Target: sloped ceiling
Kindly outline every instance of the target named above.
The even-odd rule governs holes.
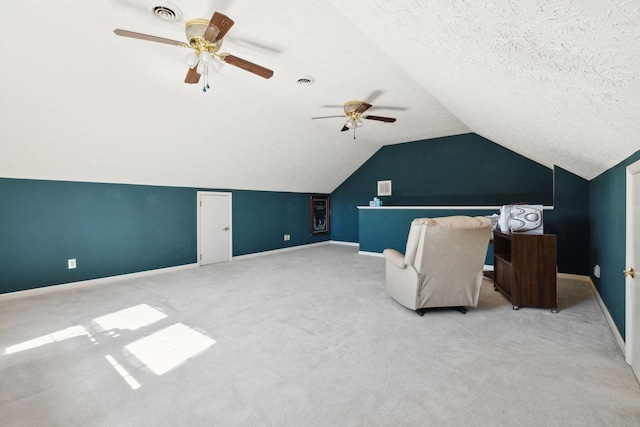
[[[2,64],[0,71],[0,176],[5,177],[220,188],[312,192],[331,192],[383,145],[473,132],[550,167],[556,164],[589,180],[640,149],[640,0],[491,2],[364,1],[273,1],[243,0],[199,1],[105,0],[98,2],[63,0],[52,2],[25,0],[6,4],[0,22]],[[210,78],[211,90],[203,94],[200,85],[185,85],[187,49],[115,36],[112,30],[119,28],[184,41],[184,21],[193,18],[209,18],[217,10],[236,21],[221,49],[274,70],[274,77],[266,80],[229,65]],[[343,118],[314,120],[310,117],[342,114],[341,104],[354,98],[372,103],[371,114],[398,118],[392,125],[368,120],[356,133],[342,132]],[[175,7],[184,17],[177,22],[162,21],[149,11],[155,5]],[[299,85],[297,79],[310,75],[316,82],[312,85]]]

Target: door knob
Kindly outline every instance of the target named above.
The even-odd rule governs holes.
[[[228,231],[230,229],[227,225],[227,227],[225,227],[224,226],[223,231]]]
[[[635,271],[633,267],[631,267],[627,270],[624,270],[623,273],[625,277],[631,276],[629,277],[634,278],[635,278]]]

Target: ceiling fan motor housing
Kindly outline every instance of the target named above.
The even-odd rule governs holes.
[[[210,42],[204,39],[204,35],[205,31],[209,25],[209,21],[204,19],[193,19],[186,22],[185,27],[185,31],[187,39],[189,42],[190,46],[199,51],[197,52],[207,51],[211,53],[216,52],[219,50],[222,44],[222,39],[215,42]]]
[[[349,101],[345,102],[343,107],[345,112],[345,114],[350,115],[358,109],[363,103],[363,101],[359,101],[355,100],[353,101]]]

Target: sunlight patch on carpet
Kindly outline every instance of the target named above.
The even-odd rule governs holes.
[[[105,315],[94,319],[96,323],[106,331],[118,329],[136,330],[167,317],[164,313],[146,304],[140,304],[135,306]]]
[[[80,336],[84,336],[91,337],[88,331],[82,326],[74,326],[38,337],[9,347],[5,348],[5,354],[11,354],[31,349],[56,342]]]
[[[140,388],[140,383],[123,367],[110,355],[105,355],[106,360],[111,364],[114,368],[133,390]]]
[[[126,346],[125,349],[129,351],[151,370],[158,375],[162,375],[202,352],[215,343],[216,341],[181,323],[177,323]]]

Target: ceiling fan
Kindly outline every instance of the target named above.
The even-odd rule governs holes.
[[[354,140],[355,138],[355,132],[356,128],[362,127],[363,123],[361,119],[375,120],[390,123],[396,122],[396,118],[370,115],[364,115],[363,113],[373,106],[371,104],[361,101],[354,100],[356,101],[348,101],[344,103],[343,107],[345,115],[314,117],[311,119],[336,118],[345,116],[348,118],[341,130],[343,132],[353,128],[354,134]]]
[[[221,13],[215,12],[210,20],[202,19],[193,19],[186,22],[185,27],[186,36],[188,43],[120,29],[113,30],[116,35],[126,37],[161,43],[193,49],[193,50],[185,59],[189,67],[184,83],[193,84],[198,83],[202,74],[204,76],[203,93],[209,89],[208,78],[209,69],[217,70],[220,66],[217,59],[267,79],[273,76],[273,71],[228,53],[219,53],[224,37],[234,24],[233,20]]]

